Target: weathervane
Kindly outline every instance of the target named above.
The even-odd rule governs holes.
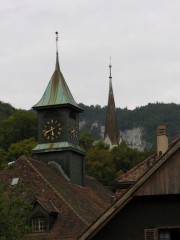
[[[56,51],[58,54],[58,38],[59,40],[58,32],[55,32],[56,36]]]

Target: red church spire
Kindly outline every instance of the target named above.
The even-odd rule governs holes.
[[[119,130],[117,122],[116,110],[115,105],[114,97],[112,84],[111,67],[112,69],[111,61],[109,67],[110,72],[109,79],[109,90],[108,103],[106,115],[105,129],[104,136],[104,142],[110,145],[110,147],[116,146],[119,145],[120,141],[121,141],[120,136]]]

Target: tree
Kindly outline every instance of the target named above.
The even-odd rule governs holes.
[[[16,143],[10,145],[10,148],[9,146],[8,151],[5,157],[5,158],[8,162],[17,160],[20,156],[25,155],[26,157],[30,157],[32,156],[31,151],[36,145],[37,143],[35,139],[33,138],[28,138],[30,139],[25,139]]]
[[[97,142],[92,146],[95,148],[100,150],[104,149],[105,150],[110,150],[110,146],[104,142],[103,141],[99,141]]]
[[[24,139],[25,139],[37,136],[37,128],[36,123],[37,119],[36,115],[29,111],[23,110],[16,110],[16,112],[10,116],[5,120],[1,123],[0,130],[0,145],[6,150],[7,150],[10,144],[18,142]]]
[[[4,149],[0,148],[0,171],[1,171],[5,168],[7,167],[7,160],[6,159],[7,153]]]
[[[136,149],[129,148],[124,141],[119,145],[120,146],[115,147],[111,150],[113,165],[114,163],[117,172],[125,172],[136,165],[143,161],[148,155],[147,153],[141,152]]]
[[[111,185],[114,180],[116,176],[116,171],[112,161],[111,153],[106,149],[98,149],[98,147],[94,146],[96,147],[92,147],[87,153],[86,160],[86,167],[88,175],[92,176],[98,180],[100,182],[106,186],[111,186]]]
[[[20,199],[14,195],[13,194],[9,195],[8,194],[2,182],[0,182],[0,239],[3,240],[22,240],[24,239],[24,235],[28,232],[29,229],[26,223],[27,222],[27,218],[30,212],[31,206],[29,203],[24,200]]]
[[[84,131],[81,133],[80,140],[80,146],[86,151],[90,149],[91,148],[94,141],[94,140],[91,135],[89,131]]]

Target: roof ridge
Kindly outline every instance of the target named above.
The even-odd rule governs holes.
[[[120,180],[124,177],[128,175],[132,172],[137,169],[146,162],[152,158],[157,154],[155,152],[154,154],[148,157],[144,160],[130,169],[126,172],[117,178],[116,177],[115,182],[119,181]]]
[[[75,211],[67,201],[65,201],[64,197],[62,197],[59,193],[50,183],[35,167],[30,161],[29,159],[23,156],[26,161],[31,167],[32,169],[33,167],[33,171],[34,169],[44,181],[45,182],[49,185],[51,189],[53,189],[54,192],[65,202],[68,206],[81,220],[83,222],[87,225],[90,225],[79,215],[80,214],[76,212],[78,211]]]

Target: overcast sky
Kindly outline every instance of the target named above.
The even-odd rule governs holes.
[[[59,53],[61,70],[72,93],[77,103],[81,102],[87,105],[98,104],[104,107],[107,103],[109,83],[109,59],[111,55],[113,87],[116,107],[132,109],[139,106],[143,106],[149,103],[162,102],[169,103],[174,102],[180,104],[180,0],[0,0],[0,100],[9,103],[16,108],[29,109],[40,100],[55,68],[55,31],[59,31]]]

